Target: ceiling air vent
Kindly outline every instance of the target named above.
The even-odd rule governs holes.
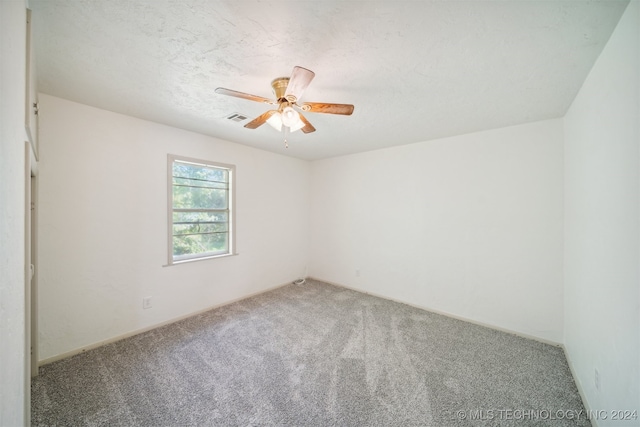
[[[248,119],[249,118],[245,115],[238,113],[233,113],[225,118],[237,122],[241,122]]]

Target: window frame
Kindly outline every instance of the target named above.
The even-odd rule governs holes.
[[[168,154],[167,159],[167,223],[168,249],[167,253],[169,266],[191,262],[224,257],[236,255],[235,232],[235,191],[236,169],[235,165],[216,162],[171,154]],[[173,166],[176,161],[202,166],[226,170],[228,174],[228,203],[227,207],[228,217],[228,251],[223,253],[216,254],[206,253],[195,254],[178,259],[174,259],[173,251],[174,247],[174,238],[173,234],[174,224],[173,216],[174,212],[173,203]]]

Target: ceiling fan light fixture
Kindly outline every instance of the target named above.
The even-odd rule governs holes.
[[[298,117],[297,121],[293,124],[294,125],[289,126],[290,130],[290,132],[294,132],[304,127],[305,125],[305,123]]]
[[[290,127],[290,128],[298,122],[300,121],[299,113],[292,108],[291,106],[288,106],[283,109],[281,114],[282,122],[285,126]]]
[[[283,123],[282,120],[281,115],[278,111],[272,115],[271,116],[266,122],[279,132],[281,131]]]
[[[300,119],[300,115],[294,109],[295,117],[293,122],[288,125],[284,123],[285,119],[283,114],[279,112],[274,112],[266,121],[269,125],[279,132],[282,131],[283,126],[287,127],[289,132],[294,132],[304,127],[305,123]]]
[[[296,110],[289,105],[282,109],[282,112],[278,115],[281,121],[281,124],[289,128],[289,132],[294,132],[304,127],[305,123],[301,120],[300,115]]]

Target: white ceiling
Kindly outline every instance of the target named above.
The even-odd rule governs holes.
[[[621,16],[628,1],[339,1],[89,0],[29,0],[34,16],[39,90],[45,93],[125,114],[304,159],[317,159],[563,116]],[[312,113],[305,114],[318,131],[310,134],[294,133],[289,137],[290,147],[285,149],[281,135],[267,124],[253,131],[224,117],[237,111],[253,118],[270,108],[266,105],[213,93],[218,86],[272,98],[270,83],[276,77],[289,75],[295,64],[313,70],[317,75],[302,97],[302,101],[348,103],[356,105],[352,117]]]

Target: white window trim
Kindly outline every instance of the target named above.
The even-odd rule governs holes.
[[[168,154],[167,159],[167,233],[168,239],[167,252],[168,266],[177,265],[198,261],[220,258],[237,255],[236,251],[235,232],[236,219],[235,218],[235,202],[236,172],[235,165],[221,163],[170,154]],[[173,164],[175,160],[199,165],[210,166],[229,170],[229,228],[229,249],[227,253],[208,255],[194,255],[193,257],[176,260],[173,259]]]

